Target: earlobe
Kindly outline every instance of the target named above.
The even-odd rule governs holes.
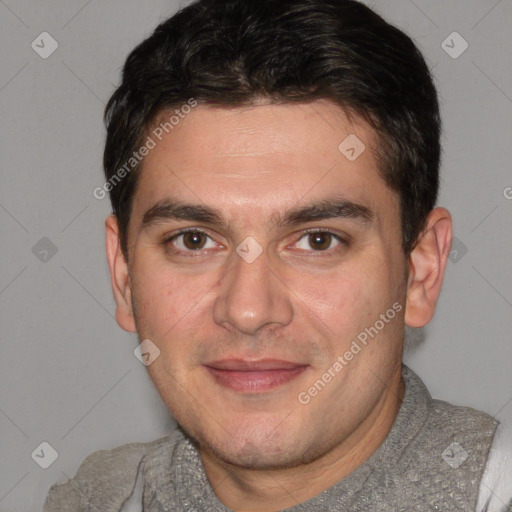
[[[427,324],[434,315],[436,305],[441,289],[452,239],[452,222],[450,213],[445,208],[436,208],[429,213],[425,227],[409,257],[409,273],[405,317],[405,323],[411,327],[421,327]]]
[[[106,235],[106,252],[111,278],[111,283],[115,301],[116,301],[116,320],[120,327],[129,332],[136,332],[135,318],[134,318],[131,299],[131,290],[128,265],[121,248],[119,234],[119,229],[117,219],[114,215],[110,215],[105,221]]]

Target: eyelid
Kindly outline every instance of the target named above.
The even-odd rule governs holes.
[[[192,227],[188,227],[180,229],[176,232],[171,234],[165,234],[162,238],[163,241],[169,241],[183,234],[185,234],[191,232],[204,234],[204,235],[209,237],[212,238],[210,234],[205,230],[202,228],[198,228],[191,226]]]
[[[338,240],[343,243],[347,243],[348,244],[351,238],[348,234],[341,234],[334,230],[327,228],[309,228],[301,231],[301,236],[299,240],[304,236],[308,234],[315,233],[326,233],[331,235]]]

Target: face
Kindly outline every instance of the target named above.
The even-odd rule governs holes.
[[[198,106],[152,149],[144,159],[129,226],[129,276],[125,294],[133,308],[134,324],[118,313],[122,327],[137,329],[140,340],[150,339],[160,350],[160,355],[148,368],[152,380],[177,421],[208,453],[237,466],[265,468],[289,466],[316,459],[349,438],[377,407],[392,376],[400,372],[408,262],[402,252],[398,197],[379,177],[374,151],[377,141],[375,133],[358,117],[350,122],[341,109],[325,100],[309,104],[263,105],[233,109]],[[355,135],[367,148],[354,160],[355,152],[340,151],[339,146],[350,135]]]

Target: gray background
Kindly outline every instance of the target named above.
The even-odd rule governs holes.
[[[134,441],[148,441],[166,434],[174,424],[147,377],[145,367],[132,355],[138,339],[117,327],[104,249],[103,221],[110,211],[108,200],[96,200],[91,192],[103,183],[101,165],[104,136],[102,110],[119,79],[120,69],[128,52],[177,8],[179,2],[164,0],[63,1],[0,0],[0,161],[1,171],[0,218],[2,241],[0,276],[0,318],[2,327],[0,401],[0,511],[40,511],[49,485],[73,475],[82,459],[92,451]],[[512,298],[511,245],[512,187],[512,76],[510,59],[512,12],[512,0],[396,0],[376,2],[378,11],[414,38],[433,69],[440,94],[444,124],[444,149],[442,191],[439,203],[453,212],[456,239],[435,319],[425,330],[413,332],[405,361],[422,377],[435,397],[479,408],[501,419],[512,416]],[[48,469],[42,469],[30,455],[45,440],[60,454]],[[58,50],[43,60],[30,45],[45,30],[58,42]],[[442,42],[455,30],[469,43],[469,48],[455,60],[443,49]],[[462,47],[457,39],[447,39],[454,52]]]

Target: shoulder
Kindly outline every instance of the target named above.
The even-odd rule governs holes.
[[[86,511],[118,512],[123,504],[132,493],[137,477],[140,462],[144,456],[153,450],[163,446],[176,444],[181,437],[180,433],[176,430],[169,435],[147,443],[130,443],[107,450],[99,450],[86,457],[80,465],[74,477],[63,483],[54,484],[50,489],[45,502],[44,512],[77,512]]]
[[[499,422],[487,413],[470,407],[455,405],[445,401],[435,399],[431,400],[430,409],[429,422],[432,429],[449,430],[452,434],[462,432],[467,440],[481,440],[487,444],[493,439]]]
[[[435,399],[431,401],[430,411],[426,425],[423,441],[428,445],[434,458],[441,456],[438,460],[448,472],[459,480],[464,479],[468,482],[473,482],[472,486],[477,485],[481,480],[499,422],[487,413],[470,407],[454,405],[444,401]]]
[[[410,481],[415,486],[418,481],[431,482],[431,494],[437,498],[431,503],[448,510],[475,510],[477,502],[479,489],[491,446],[495,437],[498,421],[488,414],[470,407],[455,405],[442,400],[433,399],[427,389],[420,386],[414,378],[409,378],[411,390],[408,400],[415,403],[409,405],[414,414],[405,430],[417,422],[422,423],[401,456],[403,484],[408,486]]]

